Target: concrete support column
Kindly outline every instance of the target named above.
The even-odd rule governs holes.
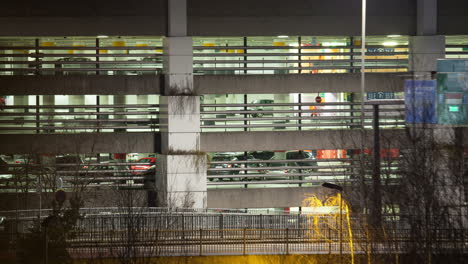
[[[428,35],[437,35],[437,0],[417,0],[417,35],[421,36]]]
[[[193,81],[193,61],[192,38],[187,36],[187,22],[186,0],[170,0],[168,4],[168,36],[164,40],[164,54],[163,69],[165,81],[164,96],[160,96],[160,119],[161,149],[156,159],[156,177],[155,184],[157,195],[156,206],[203,208],[207,206],[207,186],[206,181],[207,159],[206,154],[200,152],[200,98],[194,90]]]
[[[410,70],[414,72],[415,78],[421,80],[427,79],[431,79],[431,72],[436,71],[437,67],[437,59],[445,58],[445,36],[414,36],[410,38],[409,46],[410,52]]]

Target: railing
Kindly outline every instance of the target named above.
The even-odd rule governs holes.
[[[24,105],[4,106],[2,111],[0,111],[0,133],[34,133],[39,134],[58,133],[99,132],[114,132],[123,131],[130,132],[153,131],[159,131],[159,105],[155,104],[127,104],[125,105]]]
[[[446,45],[445,52],[445,58],[452,59],[468,59],[468,45]]]
[[[208,170],[208,186],[214,188],[226,186],[241,188],[259,188],[267,186],[305,187],[318,186],[325,182],[336,182],[344,184],[358,180],[361,173],[361,161],[357,159],[344,158],[328,159],[317,159],[287,159],[283,160],[273,159],[267,160],[225,161],[211,161]],[[398,183],[400,169],[398,164],[399,158],[383,158],[381,165],[381,172],[383,176],[381,180],[384,184]],[[372,169],[370,166],[370,161],[363,161],[366,170],[370,176]]]
[[[296,103],[234,104],[202,104],[201,119],[202,123],[201,127],[203,131],[243,131],[288,130],[331,129],[356,128],[361,128],[360,103],[352,103],[342,102],[340,103]],[[397,128],[405,126],[405,109],[403,100],[391,100],[385,101],[366,102],[364,110],[364,128],[371,128],[373,120],[373,107],[378,106],[380,127],[385,128]]]
[[[301,73],[339,73],[354,72],[359,70],[361,66],[360,54],[360,46],[306,46],[304,45],[288,46],[284,45],[280,46],[194,46],[194,74],[278,74]],[[408,60],[408,45],[390,47],[382,46],[367,46],[365,65],[368,72],[388,72],[407,71],[409,63]]]
[[[153,164],[149,163],[109,162],[97,163],[93,162],[83,163],[67,163],[51,165],[45,165],[35,164],[32,161],[26,164],[16,164],[0,165],[0,192],[7,192],[19,193],[44,192],[53,192],[59,189],[70,191],[80,188],[92,189],[113,188],[121,189],[136,188],[140,189],[149,188],[150,182],[154,182],[155,172],[154,168],[142,170],[132,169],[131,166],[144,165],[150,168]]]
[[[98,41],[95,46],[42,46],[37,39],[35,45],[25,46],[4,46],[0,47],[0,75],[73,75],[77,74],[84,75],[128,75],[157,74],[161,72],[162,66],[162,47],[158,46],[127,46],[123,47],[115,46],[100,46]]]
[[[222,255],[277,254],[348,254],[352,251],[356,254],[376,253],[391,254],[408,252],[407,250],[429,246],[438,253],[446,251],[462,253],[468,253],[465,244],[468,238],[468,230],[444,227],[428,228],[424,230],[412,229],[402,221],[384,221],[382,227],[385,232],[366,229],[360,218],[352,216],[349,223],[351,227],[352,239],[349,234],[350,230],[341,230],[337,222],[336,214],[329,215],[303,214],[289,215],[221,214],[189,212],[175,212],[161,208],[153,212],[140,208],[118,208],[119,213],[107,214],[108,209],[104,208],[100,213],[83,215],[78,221],[73,236],[66,241],[68,250],[75,258],[108,257],[116,256],[124,250],[134,249],[139,256]],[[31,231],[27,227],[32,225],[37,219],[22,219],[11,217],[3,219],[0,240],[7,241],[11,248],[15,250],[19,238],[26,238]],[[41,243],[48,243],[46,236]]]

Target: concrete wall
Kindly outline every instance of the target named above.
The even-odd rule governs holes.
[[[265,75],[210,75],[194,76],[194,81],[195,89],[198,94],[244,94],[248,93],[253,94],[292,93],[332,92],[360,92],[360,73],[349,73],[347,74],[315,74]],[[373,91],[388,91],[399,92],[404,91],[404,81],[408,73],[368,73],[366,76],[366,90],[370,92]]]
[[[166,0],[142,0],[136,1],[114,0],[103,0],[99,1],[91,0],[72,1],[52,0],[41,1],[33,0],[21,0],[17,1],[2,1],[0,12],[0,35],[9,36],[74,36],[119,35],[133,36],[144,35],[165,35],[166,29],[166,16],[167,4]]]
[[[83,133],[81,134],[2,134],[0,138],[0,153],[5,154],[21,154],[44,153],[54,153],[58,154],[63,153],[129,153],[133,152],[142,153],[151,153],[155,152],[155,146],[158,141],[158,134],[150,133]]]
[[[201,145],[202,151],[211,152],[244,151],[267,150],[284,150],[307,149],[355,149],[360,148],[360,142],[361,134],[360,130],[315,130],[310,131],[268,131],[246,132],[218,132],[202,133],[201,138]],[[384,146],[388,147],[392,146],[399,147],[403,143],[406,135],[404,130],[381,130],[381,138],[385,143],[389,139],[393,139]],[[365,147],[372,147],[372,131],[366,131]]]
[[[194,83],[196,94],[257,94],[335,92],[360,92],[360,74],[348,73],[350,74],[326,74],[304,75],[295,74],[287,75],[204,75],[194,76]],[[11,95],[51,95],[58,94],[79,95],[88,94],[111,95],[142,94],[158,94],[162,92],[163,79],[160,75],[122,76],[71,75],[69,76],[0,76],[0,94]],[[387,91],[400,92],[404,90],[404,81],[406,74],[389,73],[371,74],[366,74],[366,91]]]
[[[127,76],[107,76],[85,75],[81,76],[77,75],[72,75],[68,76],[0,76],[0,94],[7,95],[53,95],[57,94],[78,95],[90,94],[97,95],[112,95],[143,94],[159,94],[161,91],[161,77],[157,75]]]
[[[437,9],[438,17],[437,16],[438,22],[438,34],[445,35],[466,35],[468,31],[467,27],[462,25],[468,25],[468,1],[460,0],[438,0],[438,5]]]
[[[225,36],[298,35],[359,35],[361,28],[361,2],[344,0],[291,0],[286,2],[278,0],[238,0],[234,1],[222,0],[188,0],[188,33],[192,36]],[[27,0],[3,1],[0,13],[0,36],[58,36],[62,35],[91,36],[100,34],[136,36],[141,35],[166,35],[167,27],[167,0],[144,0],[136,1],[114,0],[94,0],[70,1],[50,0],[44,1]],[[386,35],[391,34],[414,35],[416,31],[416,0],[376,0],[367,2],[367,34],[372,35]],[[468,18],[466,13],[468,2],[459,0],[438,0],[438,34],[468,34],[468,28],[461,26],[467,24]]]
[[[361,1],[337,0],[333,1],[325,0],[292,0],[287,2],[278,0],[257,0],[253,1],[247,0],[225,1],[213,0],[188,1],[188,11],[189,21],[188,25],[189,33],[194,36],[207,36],[211,35],[230,36],[287,35],[359,35],[361,28]],[[415,30],[416,0],[395,0],[391,1],[379,0],[377,1],[368,1],[367,24],[368,35],[405,34],[413,34]]]

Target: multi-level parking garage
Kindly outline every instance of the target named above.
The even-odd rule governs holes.
[[[12,3],[12,10],[25,10],[14,14],[4,14],[0,19],[5,26],[0,32],[0,93],[6,102],[0,113],[1,152],[8,165],[0,185],[3,195],[28,200],[27,207],[38,207],[36,192],[51,192],[61,188],[71,192],[82,185],[99,197],[115,194],[114,190],[134,189],[159,195],[157,200],[163,204],[173,203],[186,206],[228,208],[282,208],[299,207],[306,194],[323,192],[320,184],[326,181],[351,185],[360,178],[363,159],[360,150],[371,153],[380,141],[381,171],[390,189],[399,184],[400,159],[404,159],[406,141],[404,95],[404,79],[430,79],[434,73],[436,60],[446,58],[468,58],[468,32],[458,22],[468,20],[464,14],[457,14],[456,1],[398,1],[369,3],[368,30],[364,52],[366,102],[362,104],[361,85],[362,49],[359,6],[349,2],[299,1],[278,5],[274,1],[249,3],[240,1],[229,8],[220,5],[220,1],[192,1],[187,3],[187,14],[179,6],[160,1],[145,1],[120,9],[114,0],[113,5],[90,10],[86,7],[64,11],[58,1],[55,15],[43,15],[41,6],[19,7]],[[110,205],[107,200],[90,198],[92,205]],[[19,202],[10,202],[5,209],[17,206]],[[180,202],[189,196],[191,203]],[[421,2],[431,2],[421,9]]]

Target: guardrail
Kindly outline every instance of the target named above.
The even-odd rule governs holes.
[[[456,59],[468,59],[468,45],[446,45],[445,52],[445,58]]]
[[[461,228],[457,229],[441,226],[424,230],[412,229],[403,221],[399,220],[384,221],[381,229],[377,232],[371,229],[366,229],[360,217],[351,216],[349,224],[352,230],[341,230],[334,215],[301,214],[291,215],[212,214],[191,212],[175,212],[171,210],[149,213],[142,208],[118,208],[121,213],[107,214],[105,207],[102,213],[82,215],[78,220],[72,236],[66,240],[68,250],[75,258],[106,257],[114,257],[126,249],[135,249],[137,256],[224,255],[273,254],[349,254],[352,250],[354,254],[379,253],[387,254],[404,253],[411,249],[429,246],[439,252],[459,250],[458,253],[467,253],[465,244],[468,238],[468,231]],[[0,234],[0,240],[8,241],[11,250],[16,250],[17,241],[21,238],[25,239],[32,232],[27,227],[37,222],[38,218],[32,219],[6,218],[2,223],[3,228]],[[41,243],[50,243],[45,235]],[[36,235],[44,236],[44,229]],[[397,219],[406,219],[404,215]],[[49,245],[55,245],[53,240]]]
[[[252,103],[248,104],[202,104],[201,119],[202,123],[201,127],[203,131],[246,131],[279,130],[337,129],[350,128],[361,128],[360,103],[355,103],[343,102],[341,103],[280,103],[256,104]],[[374,108],[378,107],[379,126],[382,128],[400,128],[405,126],[405,108],[403,100],[390,100],[384,101],[365,102],[364,110],[364,128],[372,128],[374,117]]]
[[[73,75],[77,74],[84,75],[128,75],[157,74],[161,72],[162,68],[162,47],[158,46],[100,46],[98,38],[94,45],[82,46],[43,46],[37,38],[34,45],[20,46],[0,46],[0,75]]]
[[[288,46],[285,44],[278,46],[249,46],[245,45],[235,46],[194,46],[194,74],[279,74],[302,73],[339,73],[354,72],[359,70],[361,66],[361,46],[314,46],[302,44],[299,39],[299,43],[294,46]],[[408,46],[404,45],[391,47],[370,45],[366,47],[366,60],[365,64],[367,72],[388,72],[407,71],[409,63],[408,60]]]
[[[0,112],[0,133],[34,133],[38,134],[53,133],[105,132],[116,132],[121,131],[130,132],[153,131],[159,131],[159,105],[155,104],[128,104],[124,105],[25,105],[3,106]]]
[[[293,186],[297,187],[318,186],[325,182],[337,182],[343,184],[349,182],[357,181],[361,172],[361,161],[358,159],[340,158],[334,159],[312,159],[258,160],[238,161],[210,161],[207,176],[209,181],[207,185],[215,188],[224,186],[252,188],[266,186]],[[397,183],[400,171],[399,162],[400,158],[395,157],[391,158],[382,158],[381,165],[381,173],[386,176],[380,180],[386,184]],[[372,170],[370,166],[370,161],[364,161],[364,168],[370,175]]]
[[[27,193],[34,192],[38,193],[43,192],[53,192],[59,189],[70,191],[80,187],[89,189],[100,188],[116,188],[121,189],[136,188],[141,189],[148,188],[149,183],[154,181],[155,169],[150,167],[155,164],[148,163],[112,162],[94,163],[90,162],[86,163],[69,163],[45,165],[30,163],[26,164],[16,164],[0,165],[0,192]],[[130,167],[143,165],[147,167],[143,170]]]

